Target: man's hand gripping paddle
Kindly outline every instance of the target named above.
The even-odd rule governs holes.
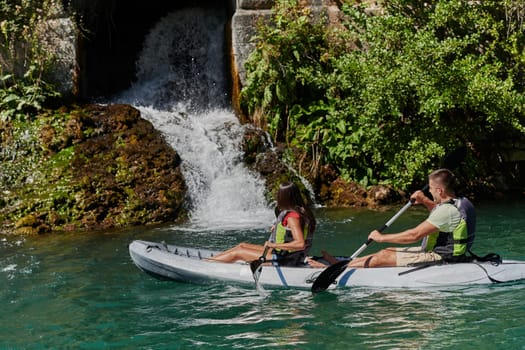
[[[330,285],[334,283],[340,274],[345,271],[349,263],[366,249],[373,239],[369,239],[355,252],[351,255],[349,259],[342,260],[327,267],[316,279],[311,287],[311,291],[314,293],[325,291]],[[458,167],[459,165],[465,158],[467,149],[463,146],[450,153],[443,161],[443,167],[452,170]],[[382,232],[387,228],[401,215],[412,205],[412,201],[409,200],[393,217],[377,231]],[[425,191],[429,188],[427,184],[421,191]]]

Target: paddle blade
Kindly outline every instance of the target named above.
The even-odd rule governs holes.
[[[253,277],[257,287],[262,270],[262,265],[257,266],[254,271],[252,268]]]
[[[260,266],[254,271],[253,270],[253,275],[255,283],[256,289],[259,295],[263,297],[267,297],[269,294],[264,288],[262,285],[259,281],[260,276],[262,272],[262,265],[258,265]]]
[[[253,274],[255,279],[255,274],[259,267],[263,268],[261,266],[266,260],[266,256],[269,249],[270,248],[266,246],[261,256],[256,260],[254,260],[250,262],[250,266],[252,273]]]
[[[338,277],[346,268],[350,260],[343,260],[331,265],[324,270],[316,279],[311,287],[311,291],[314,293],[325,291],[331,284],[333,284]]]
[[[263,287],[259,282],[259,279],[262,272],[263,264],[266,260],[266,255],[270,247],[266,246],[265,246],[264,250],[261,256],[256,260],[250,262],[250,268],[252,272],[255,283],[256,288],[259,294],[264,297],[268,296],[268,294]]]
[[[250,263],[250,267],[252,272],[255,283],[256,289],[260,296],[265,297],[269,295],[269,294],[259,282],[259,279],[262,272],[263,265],[262,265],[265,261],[266,260],[263,256],[258,259],[260,260],[255,260]]]
[[[251,262],[250,263],[250,267],[252,274],[256,275],[255,274],[264,261],[264,259],[257,259],[259,260],[255,260]]]

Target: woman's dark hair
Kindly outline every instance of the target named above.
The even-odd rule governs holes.
[[[315,231],[316,221],[314,216],[311,210],[305,203],[300,191],[298,187],[295,183],[291,182],[285,182],[280,185],[279,190],[277,194],[277,207],[279,211],[288,210],[292,210],[296,211],[301,215],[301,219],[304,220],[305,219],[310,231],[313,232]],[[304,225],[304,222],[300,223]]]

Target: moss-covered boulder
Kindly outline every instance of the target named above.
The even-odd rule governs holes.
[[[141,118],[139,111],[128,105],[90,105],[46,112],[28,121],[14,120],[0,124],[2,151],[0,155],[1,164],[0,179],[2,194],[0,201],[0,227],[3,232],[40,233],[58,230],[90,230],[178,221],[185,216],[183,206],[186,190],[186,186],[180,170],[180,157],[165,141],[161,134],[147,121]]]

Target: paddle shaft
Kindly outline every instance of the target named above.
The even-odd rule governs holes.
[[[392,225],[404,212],[410,208],[414,201],[410,200],[397,212],[397,213],[380,228],[377,231],[382,232]],[[351,255],[348,261],[348,263],[363,252],[373,240],[372,239],[368,239],[360,248]],[[424,192],[428,186],[428,185],[423,189]]]
[[[407,210],[412,206],[413,202],[412,200],[409,200],[397,213],[380,228],[377,230],[381,233],[389,227]],[[348,261],[348,263],[363,252],[373,240],[372,239],[368,239],[358,250],[351,255]],[[424,191],[428,189],[428,185],[427,185],[421,190]]]
[[[348,260],[342,260],[338,262],[327,267],[315,280],[312,286],[311,290],[313,293],[317,293],[326,290],[331,284],[335,282],[339,275],[345,271],[349,263],[366,249],[371,242],[372,244],[373,239],[368,239],[359,249],[352,254]],[[383,232],[387,228],[401,215],[412,205],[412,201],[410,201],[401,209],[386,223],[377,231]]]

